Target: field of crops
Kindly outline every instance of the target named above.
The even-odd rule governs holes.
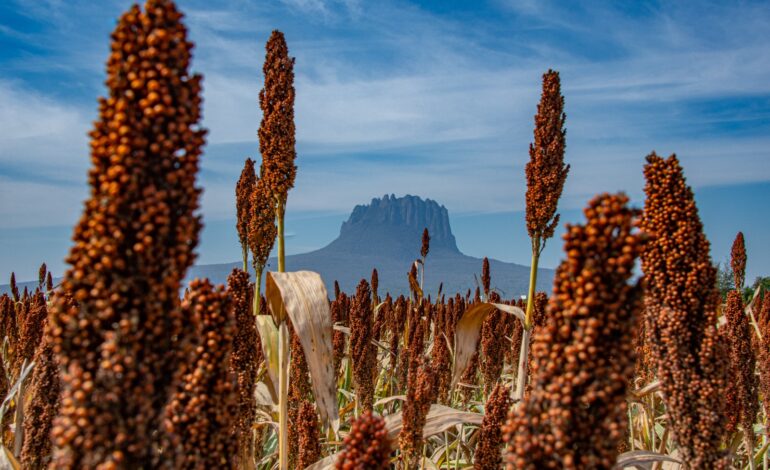
[[[121,17],[112,36],[107,68],[108,96],[99,99],[99,116],[91,130],[90,194],[74,232],[65,277],[57,286],[43,264],[37,289],[20,291],[11,275],[11,293],[0,296],[0,335],[3,339],[0,366],[0,468],[379,469],[623,469],[768,469],[766,411],[770,409],[770,298],[761,287],[746,288],[744,236],[738,229],[731,256],[732,287],[722,296],[693,193],[677,158],[649,154],[639,165],[646,182],[644,207],[634,208],[625,194],[600,194],[585,203],[583,223],[568,226],[563,241],[554,240],[559,202],[570,167],[564,163],[566,118],[558,71],[544,73],[526,170],[526,226],[532,245],[530,288],[526,299],[505,299],[491,287],[493,275],[485,258],[475,292],[425,292],[424,280],[442,274],[424,269],[431,254],[428,229],[415,243],[414,263],[403,267],[411,289],[408,296],[379,292],[376,265],[354,292],[327,292],[318,273],[285,271],[284,218],[295,179],[294,66],[284,34],[275,30],[266,43],[259,134],[260,161],[246,160],[240,179],[233,182],[243,268],[234,270],[223,287],[200,278],[185,286],[182,281],[193,263],[202,222],[199,212],[201,188],[195,185],[206,132],[201,126],[201,77],[188,71],[192,46],[181,14],[171,0],[147,0],[145,8],[133,7]],[[563,243],[563,255],[550,292],[535,292],[538,260],[546,243]],[[265,270],[274,247],[278,258],[277,272]]]

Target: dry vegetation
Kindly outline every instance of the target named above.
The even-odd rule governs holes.
[[[113,34],[107,69],[109,96],[99,100],[100,115],[91,134],[90,196],[77,226],[64,280],[56,287],[43,265],[35,292],[19,292],[12,274],[10,295],[0,296],[0,326],[3,339],[0,383],[1,467],[6,468],[233,468],[250,469],[505,468],[540,469],[681,468],[767,468],[765,418],[770,392],[770,297],[757,289],[751,299],[742,297],[747,252],[740,232],[733,249],[734,287],[723,306],[716,287],[716,274],[693,196],[676,157],[647,156],[644,210],[630,207],[625,194],[599,194],[586,205],[584,224],[567,226],[563,256],[550,296],[534,291],[539,255],[558,224],[557,204],[570,166],[564,165],[565,117],[558,72],[546,72],[526,172],[527,229],[532,241],[532,277],[527,302],[502,299],[490,286],[493,275],[485,259],[476,293],[424,293],[425,269],[431,238],[426,229],[413,266],[403,267],[412,291],[405,297],[378,294],[376,270],[349,295],[336,288],[331,301],[317,273],[284,271],[283,219],[295,175],[293,66],[283,34],[275,30],[267,42],[259,135],[260,165],[248,159],[236,187],[237,225],[243,256],[243,270],[233,270],[226,288],[195,279],[180,298],[181,282],[193,261],[201,222],[198,213],[200,189],[194,185],[205,134],[199,126],[201,77],[188,72],[191,47],[181,15],[170,0],[148,0],[143,10],[135,6],[121,18]],[[278,252],[278,272],[264,272],[274,242]],[[256,283],[245,272],[251,255]],[[634,275],[639,260],[643,276]]]

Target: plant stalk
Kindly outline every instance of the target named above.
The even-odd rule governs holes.
[[[278,251],[277,255],[278,259],[278,272],[285,272],[285,250],[284,227],[284,222],[285,208],[284,203],[280,202],[277,207],[276,212]]]
[[[261,295],[261,286],[263,271],[264,267],[257,267],[255,270],[255,275],[256,279],[254,292],[253,303],[253,310],[254,315],[260,315]]]
[[[533,321],[532,319],[534,307],[534,300],[536,288],[537,274],[540,250],[540,237],[536,237],[532,239],[532,253],[530,277],[527,298],[527,302],[524,329],[529,331],[532,327]]]
[[[286,321],[282,321],[278,327],[279,387],[279,470],[288,470],[288,409],[288,369],[289,365],[288,360],[288,329]]]
[[[513,396],[514,402],[520,402],[523,400],[527,379],[527,372],[529,349],[530,344],[531,330],[524,327],[522,333],[522,338],[516,382],[515,394]]]
[[[245,244],[242,245],[243,267],[243,271],[247,273],[248,273],[248,246]]]

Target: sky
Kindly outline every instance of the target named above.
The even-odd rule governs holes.
[[[567,118],[567,161],[571,167],[560,206],[566,221],[580,222],[582,208],[595,193],[625,191],[637,205],[643,204],[642,164],[648,153],[677,154],[695,191],[715,261],[725,261],[737,230],[745,233],[749,257],[747,279],[770,274],[770,246],[766,243],[770,220],[765,214],[770,193],[770,8],[769,2],[646,2],[521,0],[436,1],[292,0],[251,1],[178,0],[195,47],[192,69],[204,75],[204,125],[209,131],[199,182],[204,189],[202,211],[206,226],[199,251],[199,263],[233,262],[241,256],[234,228],[234,186],[246,157],[258,158],[259,94],[265,42],[274,28],[284,31],[295,66],[298,176],[288,202],[288,253],[312,250],[331,241],[354,206],[386,194],[416,194],[447,206],[460,249],[469,254],[528,264],[530,251],[523,220],[526,164],[542,74],[550,68],[560,71]],[[15,270],[19,279],[32,279],[44,260],[56,275],[62,272],[72,230],[87,195],[88,131],[97,113],[97,97],[106,94],[104,66],[117,17],[132,4],[123,0],[5,0],[0,3],[0,279]],[[543,266],[555,267],[561,257],[561,240],[552,240],[544,253]]]

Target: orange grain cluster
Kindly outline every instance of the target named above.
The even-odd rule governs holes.
[[[350,431],[344,440],[343,448],[335,464],[336,470],[385,470],[389,468],[391,446],[384,420],[368,411],[363,413],[360,417],[352,422]]]
[[[260,142],[260,151],[263,159],[261,177],[267,192],[271,195],[272,207],[284,207],[289,190],[293,187],[296,171],[294,161],[296,157],[295,142],[294,108],[295,90],[293,85],[294,77],[294,59],[289,57],[287,44],[282,32],[274,30],[266,44],[266,57],[263,67],[264,79],[264,88],[260,91],[259,100],[263,116],[258,133]]]
[[[742,291],[745,279],[745,272],[747,257],[746,253],[744,236],[742,232],[738,232],[731,249],[731,266],[733,273],[735,285],[735,289]]]
[[[757,317],[757,322],[762,338],[758,343],[757,362],[760,375],[759,390],[761,394],[765,414],[770,413],[770,294],[765,290]]]
[[[232,353],[230,357],[230,368],[237,381],[238,407],[238,412],[234,430],[238,437],[240,450],[250,449],[253,434],[252,427],[256,414],[256,401],[254,395],[258,370],[262,357],[262,349],[260,339],[257,333],[255,321],[252,311],[252,299],[253,291],[249,282],[249,274],[239,269],[234,269],[228,277],[228,284],[227,293],[232,302],[235,319],[235,328]]]
[[[560,89],[560,80],[558,72],[550,70],[543,75],[542,94],[535,118],[534,140],[529,149],[530,159],[525,168],[527,185],[526,198],[526,223],[530,238],[544,240],[552,237],[559,220],[559,215],[555,213],[569,169],[569,165],[564,165],[565,139],[566,132],[564,126],[566,116],[564,112],[564,101]]]
[[[173,353],[177,332],[183,320],[178,308],[180,284],[193,260],[201,223],[197,213],[200,190],[194,185],[205,132],[199,128],[201,100],[201,76],[188,74],[192,48],[179,12],[171,0],[148,0],[143,11],[136,5],[121,17],[112,36],[106,83],[110,96],[99,100],[99,116],[91,133],[91,168],[87,177],[91,190],[81,218],[74,230],[74,244],[66,261],[72,266],[65,274],[61,289],[72,294],[80,305],[76,309],[58,301],[52,313],[52,342],[62,369],[62,406],[54,428],[54,464],[59,468],[88,467],[148,467],[158,446],[153,444],[172,376],[177,367]]]
[[[720,448],[724,415],[722,395],[725,389],[725,360],[728,351],[719,339],[717,328],[717,307],[720,297],[716,289],[716,272],[709,255],[709,243],[704,234],[692,191],[686,183],[683,171],[675,154],[665,159],[653,154],[649,155],[644,169],[646,198],[641,228],[653,237],[640,258],[647,285],[645,300],[647,337],[665,398],[672,436],[679,446],[683,461],[688,462],[691,468],[714,468],[724,464]]]
[[[309,400],[303,400],[299,406],[296,425],[299,431],[299,436],[297,462],[296,468],[303,469],[319,460],[321,453],[319,425],[318,418],[314,405]]]
[[[624,435],[627,422],[626,397],[628,383],[633,374],[634,360],[633,336],[639,305],[640,284],[628,284],[636,260],[643,246],[642,236],[633,232],[637,211],[627,208],[627,196],[603,194],[593,199],[584,212],[587,220],[584,226],[567,226],[565,241],[566,260],[557,269],[553,294],[549,301],[547,323],[536,331],[537,338],[533,345],[532,390],[520,407],[512,411],[504,430],[506,445],[506,464],[508,469],[553,469],[612,468],[615,463],[617,445]]]
[[[371,292],[369,284],[362,279],[357,288],[356,296],[352,299],[350,309],[350,353],[357,401],[361,410],[372,410],[373,404],[377,362],[377,352],[376,347],[372,342],[373,315],[371,301]]]
[[[731,377],[730,382],[731,393],[727,394],[725,404],[727,409],[725,414],[727,418],[726,429],[728,433],[735,431],[735,424],[741,424],[744,430],[748,430],[753,433],[753,425],[756,419],[759,407],[758,392],[758,380],[755,374],[756,358],[751,342],[752,328],[745,313],[741,293],[737,290],[732,290],[727,293],[727,300],[724,312],[726,321],[725,330],[725,338],[729,347],[730,373]]]
[[[502,464],[501,448],[503,443],[502,436],[502,427],[505,423],[507,415],[512,404],[509,388],[501,384],[497,384],[489,395],[484,408],[484,416],[479,433],[478,443],[474,457],[474,469],[478,470],[495,469],[500,468]]]
[[[252,216],[251,205],[251,199],[256,187],[256,177],[254,165],[254,161],[247,157],[239,179],[236,185],[236,226],[244,257],[244,266],[247,266],[247,255],[249,247],[249,237],[250,221]]]
[[[271,195],[263,179],[258,179],[251,194],[250,205],[250,215],[248,231],[248,244],[252,254],[252,262],[256,273],[260,276],[266,265],[277,235],[277,228],[275,222],[275,213]]]
[[[164,466],[171,468],[234,468],[237,461],[239,440],[238,435],[232,432],[238,414],[238,397],[236,389],[236,380],[229,366],[235,323],[231,299],[222,287],[215,288],[206,280],[195,279],[190,284],[188,297],[183,301],[182,307],[186,320],[192,324],[192,333],[182,346],[186,359],[179,366],[175,379],[175,389],[164,412],[164,429],[167,434],[167,441],[163,451]]]

